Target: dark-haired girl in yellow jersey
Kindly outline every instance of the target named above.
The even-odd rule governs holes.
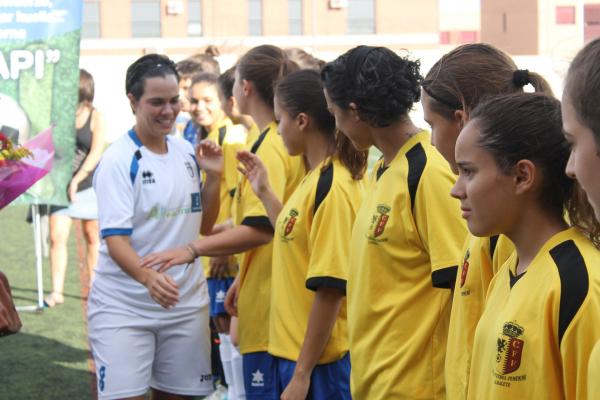
[[[428,72],[422,84],[421,97],[425,120],[431,126],[432,142],[448,162],[454,173],[458,174],[455,161],[455,151],[456,139],[474,107],[484,98],[494,95],[523,92],[523,87],[529,84],[538,92],[551,92],[548,83],[537,73],[519,69],[510,56],[499,49],[485,43],[472,43],[457,47],[439,59]],[[483,309],[488,286],[494,274],[515,249],[506,236],[478,237],[469,234],[465,242],[461,256],[453,296],[445,364],[446,397],[450,400],[462,400],[466,398],[474,333]]]
[[[349,344],[352,365],[351,384],[353,399],[444,398],[445,389],[443,373],[451,295],[462,245],[466,236],[464,222],[460,219],[458,203],[448,195],[455,179],[446,161],[430,143],[430,135],[413,124],[408,113],[420,96],[420,82],[419,63],[400,57],[387,48],[360,46],[349,51],[323,68],[322,75],[329,109],[335,117],[338,128],[349,138],[357,149],[366,150],[374,144],[384,155],[376,165],[364,199],[357,214],[350,243],[350,265],[347,291]]]
[[[468,391],[468,399],[586,399],[588,358],[593,345],[600,337],[600,254],[578,227],[586,228],[592,220],[581,218],[588,205],[584,202],[577,202],[577,186],[564,173],[569,153],[569,146],[563,135],[560,104],[558,100],[543,94],[520,93],[495,97],[478,105],[472,112],[470,120],[460,134],[456,144],[456,162],[460,176],[451,194],[458,198],[469,229],[476,236],[506,235],[515,245],[516,251],[500,269],[491,281],[484,310],[475,332]],[[573,227],[564,220],[565,209]]]
[[[275,358],[276,391],[268,398],[289,400],[318,399],[350,399],[350,363],[348,351],[345,298],[350,236],[355,216],[363,194],[363,176],[366,166],[367,152],[355,150],[349,141],[341,134],[336,134],[334,118],[328,111],[319,74],[315,71],[303,70],[288,75],[277,87],[275,97],[275,110],[279,123],[279,130],[289,153],[293,155],[303,154],[307,162],[309,172],[284,205],[270,187],[267,171],[260,158],[248,152],[239,155],[253,189],[262,201],[275,228],[272,283],[270,330],[268,352]]]

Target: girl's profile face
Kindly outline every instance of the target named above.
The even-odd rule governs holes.
[[[136,121],[136,129],[140,134],[159,135],[165,136],[170,133],[180,110],[179,90],[177,80],[175,75],[170,74],[163,77],[153,77],[145,79],[143,95],[136,101],[132,94],[128,95],[132,108],[135,113]]]
[[[336,122],[336,126],[352,143],[355,148],[360,151],[366,151],[371,147],[372,143],[369,139],[368,134],[362,131],[361,126],[362,122],[358,121],[350,109],[343,109],[333,102],[329,96],[326,89],[324,93],[329,112],[334,116]]]
[[[456,143],[455,157],[459,176],[455,185],[452,189],[451,195],[460,200],[462,215],[466,221],[470,232],[476,236],[489,236],[501,233],[506,233],[515,219],[514,216],[519,205],[514,193],[512,176],[504,174],[491,154],[478,144],[480,130],[476,121],[470,121],[461,132]]]
[[[421,89],[421,102],[424,113],[424,119],[430,126],[432,143],[448,162],[454,173],[458,174],[455,158],[455,145],[462,126],[462,120],[458,117],[453,119],[449,119],[433,110],[431,106],[432,99],[425,90]]]
[[[596,174],[600,169],[600,153],[592,130],[579,122],[574,107],[568,96],[565,94],[562,100],[562,113],[563,127],[566,139],[571,144],[571,151],[566,170],[567,175],[577,180],[587,195],[588,199],[594,210],[596,218],[600,220],[600,180]]]
[[[278,130],[282,138],[287,150],[290,155],[298,155],[304,153],[304,135],[300,130],[298,124],[297,117],[292,117],[283,104],[279,100],[277,96],[274,97],[274,111],[275,117],[278,122]]]

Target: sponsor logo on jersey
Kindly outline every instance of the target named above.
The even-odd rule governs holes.
[[[280,237],[285,241],[289,241],[294,239],[294,237],[290,237],[290,235],[293,231],[294,227],[296,224],[298,219],[299,213],[297,209],[291,209],[288,214],[283,220],[281,225],[283,228],[283,235]]]
[[[525,342],[519,338],[524,332],[524,328],[514,322],[507,322],[503,325],[502,334],[498,337],[497,346],[495,372],[500,375],[505,375],[510,374],[518,370],[521,364],[521,359]]]
[[[213,378],[212,374],[204,374],[200,376],[200,382],[210,382],[214,379]]]
[[[147,170],[146,170],[142,172],[142,184],[152,184],[156,183],[154,176],[154,175],[151,171]]]
[[[372,243],[379,244],[377,243],[387,241],[387,238],[381,236],[384,234],[386,225],[389,220],[390,216],[391,207],[387,205],[383,204],[379,204],[376,208],[376,213],[372,217],[371,222],[367,236],[367,239]]]
[[[467,249],[466,253],[465,254],[461,271],[460,282],[460,289],[464,286],[468,272],[469,267],[470,249]]]
[[[254,387],[264,387],[264,375],[258,368],[256,371],[252,373],[252,377],[251,386]]]

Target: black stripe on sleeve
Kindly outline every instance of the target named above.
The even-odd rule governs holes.
[[[344,295],[346,295],[346,280],[338,278],[330,277],[324,276],[326,277],[314,277],[307,279],[305,284],[307,289],[314,291],[316,291],[320,288],[331,288],[338,289],[343,292]]]
[[[260,146],[264,140],[269,130],[269,128],[266,128],[260,135],[257,139],[252,146],[251,151],[251,153],[256,154]]]
[[[250,216],[252,217],[247,217],[242,220],[241,225],[244,225],[254,227],[266,227],[270,229],[272,231],[274,231],[273,227],[268,217],[264,216]]]
[[[489,249],[490,253],[490,257],[493,258],[494,254],[497,244],[499,236],[500,235],[494,235],[489,238],[490,240],[490,245]]]
[[[440,288],[449,289],[454,287],[458,268],[458,266],[452,266],[441,269],[432,272],[431,276],[432,282],[433,287]]]
[[[233,198],[235,197],[236,189],[235,187],[233,188],[228,192],[230,197]]]
[[[406,154],[408,162],[408,173],[407,180],[409,192],[411,200],[411,210],[414,211],[415,200],[417,189],[427,161],[427,157],[421,143],[417,143],[414,147],[409,150]]]
[[[218,142],[219,146],[222,146],[224,142],[225,137],[227,130],[227,126],[221,126],[218,131],[219,135],[218,138]]]
[[[559,317],[558,330],[559,346],[565,332],[580,308],[587,295],[589,288],[589,280],[586,265],[582,255],[573,240],[568,240],[556,246],[550,250],[550,254],[556,264],[560,278],[561,284],[560,306]]]
[[[313,215],[316,214],[317,210],[326,197],[330,190],[332,185],[333,180],[333,176],[334,170],[333,163],[330,163],[325,169],[321,171],[319,179],[317,185]]]

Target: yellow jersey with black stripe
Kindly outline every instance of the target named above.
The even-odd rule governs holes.
[[[516,251],[497,273],[491,282],[484,311],[476,330],[472,357],[468,395],[469,399],[586,399],[589,356],[593,347],[600,338],[600,252],[575,228],[570,228],[556,234],[545,243],[531,262],[526,271],[520,275],[515,274],[518,260]]]
[[[451,301],[451,290],[456,276],[457,264],[466,235],[465,223],[459,214],[459,203],[449,195],[455,179],[446,161],[430,143],[430,135],[422,130],[405,143],[387,167],[381,159],[374,167],[372,179],[356,218],[350,244],[350,267],[347,292],[350,353],[352,367],[351,386],[353,399],[444,398],[444,359]]]
[[[598,341],[594,347],[590,356],[588,375],[588,392],[587,399],[600,399],[600,341]]]
[[[246,145],[246,132],[242,125],[234,125],[229,118],[224,118],[213,126],[208,133],[206,138],[216,143],[221,147],[223,152],[224,166],[220,184],[220,209],[215,224],[221,224],[231,218],[232,201],[238,179],[237,160],[236,156],[237,152],[244,149]],[[207,278],[211,277],[210,270],[210,257],[202,257],[204,271]],[[230,257],[230,267],[227,276],[235,276],[236,272],[234,257]]]
[[[469,234],[462,252],[463,256],[460,261],[453,295],[445,365],[446,395],[449,400],[466,399],[473,342],[476,327],[483,311],[488,287],[494,275],[514,251],[514,245],[505,235],[498,235],[490,237],[477,237]]]
[[[275,356],[294,361],[298,359],[304,340],[316,290],[325,287],[338,289],[345,294],[348,271],[349,242],[354,221],[364,190],[363,180],[354,180],[349,171],[338,159],[326,160],[308,173],[285,204],[278,217],[274,237],[271,312],[268,352]],[[345,298],[328,342],[318,362],[320,364],[333,362],[343,357],[348,350]]]
[[[239,327],[239,345],[241,354],[263,351],[267,351],[269,332],[269,318],[271,283],[272,242],[244,252],[241,256],[239,268],[240,286],[238,301]],[[250,151],[259,157],[268,171],[270,185],[276,196],[285,203],[306,173],[303,158],[298,156],[293,157],[289,155],[277,130],[276,122],[271,122],[252,145]],[[236,192],[236,209],[235,224],[273,229],[263,204],[254,193],[247,179],[241,173]]]

